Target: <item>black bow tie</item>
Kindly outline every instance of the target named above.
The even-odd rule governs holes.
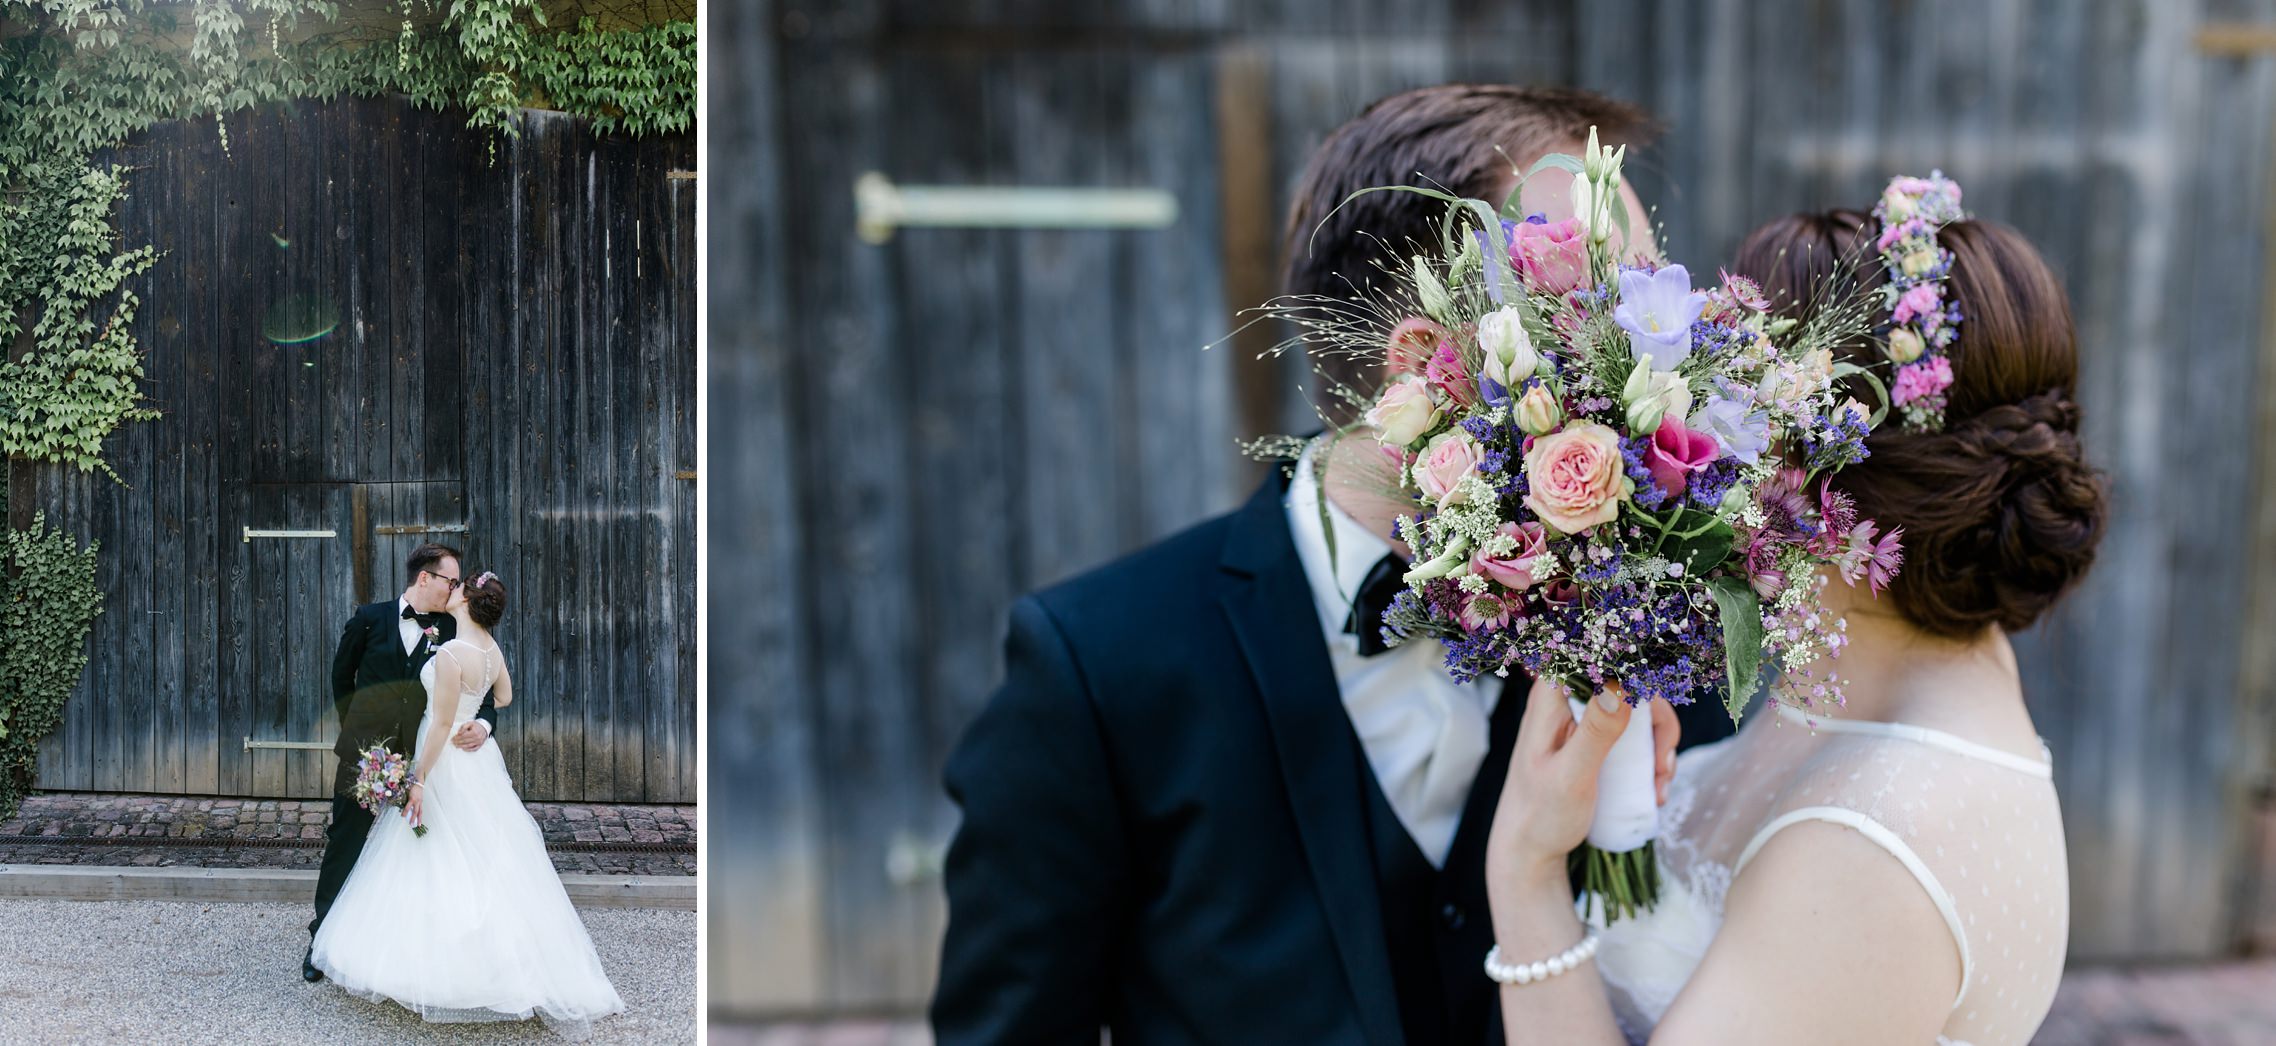
[[[403,620],[411,620],[425,623],[430,616],[416,611],[409,606],[405,606],[402,610],[400,615]]]
[[[1395,555],[1387,554],[1370,569],[1361,585],[1344,627],[1345,633],[1357,635],[1359,653],[1366,657],[1376,656],[1390,649],[1382,637],[1381,628],[1385,612],[1398,594],[1408,588],[1402,578],[1408,566]]]

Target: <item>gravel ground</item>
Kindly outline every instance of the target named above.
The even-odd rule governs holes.
[[[0,1041],[8,1044],[121,1043],[158,1044],[348,1044],[419,1042],[479,1044],[559,1041],[540,1022],[428,1026],[400,1007],[357,1000],[327,982],[310,985],[300,979],[299,963],[307,938],[305,905],[109,901],[97,902],[0,900]],[[691,1043],[699,1038],[696,1016],[696,912],[596,909],[581,911],[604,965],[628,1010],[596,1024],[590,1043]]]

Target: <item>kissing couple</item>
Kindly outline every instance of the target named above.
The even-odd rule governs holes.
[[[1386,412],[1351,424],[1374,439],[1313,439],[1293,469],[1271,473],[1244,507],[1016,602],[1010,613],[1005,680],[951,754],[944,778],[963,816],[945,865],[949,918],[930,1023],[941,1046],[1007,1043],[1223,1044],[1760,1043],[2026,1044],[2047,1013],[2063,972],[2069,901],[2061,811],[2008,636],[2040,619],[2090,567],[2104,525],[2105,487],[2080,448],[2075,324],[2062,286],[2038,251],[2012,228],[1957,213],[1958,186],[1935,177],[1894,179],[1880,200],[1769,219],[1743,241],[1726,280],[1777,317],[1750,344],[1812,326],[1834,302],[1874,302],[1875,314],[1808,367],[1815,398],[1870,367],[1935,362],[1934,409],[1858,437],[1861,454],[1824,490],[1763,485],[1759,500],[1722,508],[1755,533],[1859,515],[1903,536],[1903,570],[1865,590],[1832,576],[1749,570],[1766,612],[1787,592],[1848,623],[1838,643],[1846,702],[1754,713],[1738,729],[1717,700],[1625,702],[1610,681],[1591,695],[1515,672],[1457,681],[1438,637],[1388,644],[1379,625],[1419,565],[1394,522],[1412,510]],[[1408,268],[1408,244],[1463,244],[1448,266],[1477,265],[1470,242],[1441,233],[1442,206],[1376,186],[1433,185],[1466,199],[1505,200],[1541,157],[1647,142],[1652,122],[1633,106],[1580,90],[1448,84],[1386,97],[1331,134],[1310,161],[1286,226],[1285,295],[1350,303]],[[1569,857],[1589,834],[1601,768],[1634,716],[1652,724],[1658,903],[1617,921],[1578,901]],[[1537,244],[1572,235],[1578,180],[1554,163],[1523,183],[1521,232]],[[1642,201],[1621,181],[1620,281],[1683,272],[1658,260]],[[1582,394],[1540,404],[1539,437],[1580,416],[1614,416],[1619,379],[1562,374]],[[1671,390],[1646,419],[1729,452],[1691,402],[1740,393],[1705,385]],[[1657,474],[1616,449],[1588,466],[1608,513]],[[1323,377],[1366,402],[1390,377],[1391,359],[1319,357]],[[1436,358],[1427,376],[1406,372],[1417,435],[1439,424]],[[1602,306],[1605,288],[1573,285],[1557,316]],[[1832,664],[1786,664],[1787,678],[1828,678]],[[1755,447],[1771,466],[1804,446]],[[1697,315],[1648,331],[1679,338]]]
[[[376,1001],[393,1001],[433,1022],[542,1019],[567,1038],[584,1037],[594,1021],[624,1009],[547,854],[541,832],[516,792],[493,734],[499,711],[517,696],[506,660],[492,634],[508,607],[506,585],[492,572],[465,578],[458,550],[431,542],[412,551],[405,565],[406,587],[398,599],[359,607],[344,628],[332,665],[333,695],[340,725],[332,816],[318,881],[303,975],[310,983],[328,978],[352,994]],[[374,814],[354,798],[361,754],[378,744],[410,760],[407,799]]]

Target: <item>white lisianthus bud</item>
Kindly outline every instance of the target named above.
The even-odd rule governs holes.
[[[1478,322],[1478,340],[1484,356],[1483,374],[1505,388],[1514,388],[1535,373],[1541,361],[1522,322],[1522,312],[1515,308],[1505,307],[1490,313]]]
[[[1623,395],[1630,432],[1635,435],[1649,435],[1657,430],[1663,418],[1672,412],[1680,417],[1689,416],[1692,400],[1688,384],[1678,372],[1653,370],[1647,363],[1639,361],[1624,386]]]
[[[1470,541],[1466,538],[1458,536],[1451,541],[1444,552],[1432,560],[1414,567],[1403,575],[1402,581],[1410,586],[1418,582],[1446,576],[1459,567],[1466,568]]]
[[[1412,263],[1413,276],[1420,303],[1427,314],[1443,324],[1452,325],[1452,303],[1447,290],[1432,270],[1429,261],[1421,256],[1415,256]]]
[[[1599,223],[1594,205],[1595,187],[1591,180],[1577,177],[1572,184],[1570,196],[1575,220],[1579,223],[1582,236],[1593,239],[1597,236]]]

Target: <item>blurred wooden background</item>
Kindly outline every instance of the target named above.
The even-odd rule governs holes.
[[[1203,353],[1273,288],[1278,229],[1289,188],[1314,143],[1370,100],[1403,88],[1453,80],[1577,83],[1648,105],[1671,126],[1630,168],[1676,259],[1710,271],[1758,221],[1787,210],[1869,202],[1888,174],[1942,168],[1964,184],[1974,212],[2021,227],[2065,275],[2081,325],[2088,444],[2112,477],[2115,507],[2100,566],[2070,604],[2020,641],[2034,713],[2054,752],[2072,853],[2075,960],[2192,959],[2276,946],[2276,885],[2267,797],[2276,700],[2276,484],[2268,483],[2276,401],[2262,385],[2276,340],[2269,309],[2270,135],[2276,116],[2276,2],[1567,2],[1374,4],[1317,0],[1055,4],[735,0],[708,12],[711,491],[709,978],[715,1015],[741,1017],[916,1012],[929,993],[943,913],[935,862],[955,817],[937,782],[944,755],[998,679],[1004,612],[1011,598],[1232,506],[1260,473],[1237,454],[1237,439],[1306,426],[1299,365],[1250,361],[1251,342]],[[1175,224],[1145,231],[902,229],[881,246],[856,238],[854,183],[865,171],[912,184],[1147,188],[1175,197]]]
[[[467,577],[494,569],[510,590],[498,635],[521,699],[499,716],[500,745],[524,799],[686,803],[696,800],[695,203],[693,134],[635,140],[602,136],[566,115],[525,109],[510,140],[466,128],[464,112],[431,112],[397,97],[278,104],[229,115],[226,150],[210,119],[160,123],[97,159],[133,167],[117,220],[125,245],[156,244],[163,257],[136,281],[148,396],[161,418],[126,426],[105,450],[123,480],[19,462],[11,493],[20,526],[37,509],[82,540],[99,540],[104,612],[93,626],[89,667],[40,753],[40,789],[314,798],[329,794],[335,734],[329,662],[353,606],[399,595],[408,551],[427,539],[461,548]]]

